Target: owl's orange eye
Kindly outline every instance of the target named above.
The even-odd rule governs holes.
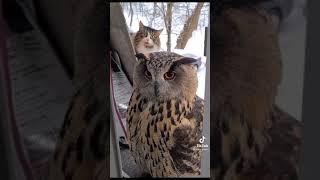
[[[151,78],[152,75],[151,74],[148,70],[145,71],[145,75],[147,78]]]
[[[170,72],[166,72],[164,75],[164,79],[167,80],[173,80],[175,77],[176,73],[173,71],[168,71]]]

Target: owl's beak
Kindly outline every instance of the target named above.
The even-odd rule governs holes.
[[[158,96],[159,94],[159,82],[155,81],[154,86],[154,90],[155,96]]]

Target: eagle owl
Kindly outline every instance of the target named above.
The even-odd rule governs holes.
[[[264,0],[247,1],[221,0],[213,18],[213,29],[214,35],[213,47],[214,51],[213,56],[214,61],[213,66],[214,77],[213,82],[213,116],[210,124],[213,142],[211,146],[213,160],[212,173],[214,180],[273,180],[277,179],[286,180],[298,179],[299,167],[298,163],[301,143],[301,123],[275,105],[275,99],[278,87],[281,83],[282,73],[281,53],[278,44],[278,35],[275,31],[270,15],[258,3]]]
[[[129,146],[136,163],[144,170],[153,177],[175,177],[200,175],[200,163],[201,149],[196,148],[202,133],[203,107],[203,100],[196,96],[197,86],[198,81],[197,76],[196,59],[181,56],[175,53],[165,52],[155,52],[148,54],[137,54],[138,61],[135,67],[133,79],[133,85],[134,89],[129,103],[128,112],[128,136]]]

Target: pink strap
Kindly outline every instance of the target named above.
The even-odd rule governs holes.
[[[112,77],[112,69],[110,65],[110,81],[113,98],[112,96],[112,104],[115,108],[116,113],[117,117],[117,118],[119,122],[126,137],[127,139],[127,135],[125,125],[124,127],[123,123],[121,119],[121,116],[117,105],[115,99],[114,93],[114,89]],[[111,58],[111,51],[110,53],[110,60]]]

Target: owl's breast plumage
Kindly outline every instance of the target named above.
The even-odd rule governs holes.
[[[196,120],[201,117],[192,110],[194,106],[194,102],[189,102],[184,99],[174,99],[159,101],[149,101],[137,93],[133,93],[129,104],[128,113],[128,136],[130,149],[137,163],[145,170],[155,177],[165,176],[170,177],[182,175],[188,173],[196,173],[200,172],[200,155],[194,148],[196,140],[200,134],[202,127],[202,115],[200,120]],[[198,109],[203,113],[203,108]]]

